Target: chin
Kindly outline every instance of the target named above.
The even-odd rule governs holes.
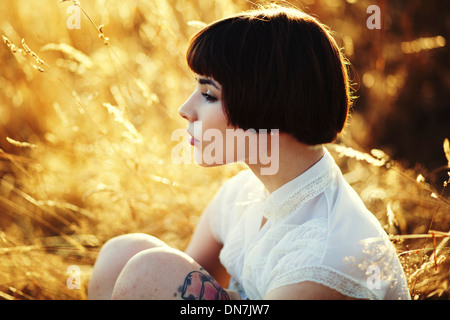
[[[198,165],[202,167],[217,167],[222,166],[229,163],[233,163],[237,161],[231,161],[228,159],[224,158],[220,158],[218,159],[212,156],[204,156],[200,150],[195,150],[194,155],[194,162]]]

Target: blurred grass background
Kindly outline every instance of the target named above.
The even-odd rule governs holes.
[[[229,0],[141,0],[127,1],[109,0],[81,1],[81,29],[69,29],[66,22],[72,14],[66,10],[74,1],[40,0],[2,0],[0,4],[0,33],[3,37],[0,52],[0,299],[85,299],[90,272],[101,245],[111,237],[128,232],[145,232],[156,236],[180,249],[184,249],[202,210],[223,182],[242,168],[239,164],[207,169],[191,165],[173,164],[170,153],[178,141],[170,141],[172,131],[187,126],[176,111],[196,86],[185,62],[186,41],[204,24],[251,7],[260,2]],[[328,146],[348,180],[391,235],[405,269],[413,299],[449,299],[449,283],[448,234],[450,227],[448,188],[442,185],[448,178],[448,161],[442,144],[449,135],[450,76],[448,44],[450,25],[449,7],[444,0],[420,1],[377,1],[382,13],[382,29],[367,29],[368,8],[373,2],[366,0],[306,0],[288,2],[314,15],[334,29],[336,38],[352,63],[352,78],[359,97],[353,110],[350,125],[337,143]],[[68,266],[79,266],[81,281],[79,289],[67,284]]]

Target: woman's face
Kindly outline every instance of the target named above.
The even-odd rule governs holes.
[[[179,115],[188,121],[187,131],[191,137],[190,142],[195,149],[194,154],[195,161],[199,164],[206,166],[213,166],[228,163],[227,158],[231,157],[226,152],[226,129],[234,129],[228,123],[226,115],[223,110],[222,93],[222,87],[217,81],[211,78],[197,75],[197,88],[184,104],[179,109]]]
[[[187,130],[190,136],[190,142],[194,149],[194,158],[196,163],[206,167],[219,165],[241,161],[250,164],[261,164],[265,165],[270,164],[269,169],[263,168],[265,174],[272,174],[278,172],[278,134],[270,136],[268,130],[262,129],[257,132],[253,129],[244,130],[229,125],[227,117],[224,111],[223,104],[222,86],[214,79],[202,76],[197,76],[197,88],[184,104],[179,109],[179,114],[188,121],[188,125]]]

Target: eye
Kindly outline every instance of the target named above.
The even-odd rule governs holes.
[[[202,93],[204,92],[201,93],[204,99],[208,102],[212,103],[217,101],[218,99],[212,95],[211,95],[208,93]]]

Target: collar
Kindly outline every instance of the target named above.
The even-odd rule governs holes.
[[[300,206],[324,191],[330,186],[334,173],[334,160],[326,148],[324,148],[325,150],[323,157],[310,168],[299,176],[288,182],[273,192],[266,198],[264,208],[263,215],[269,220],[276,221],[284,218]]]

